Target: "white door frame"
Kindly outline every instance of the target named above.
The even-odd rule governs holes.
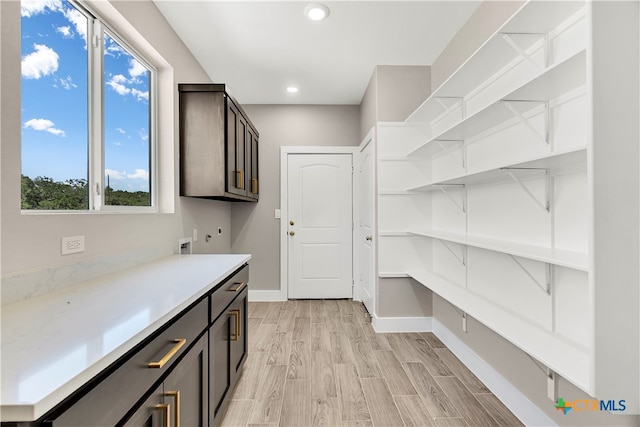
[[[359,237],[358,242],[354,244],[354,255],[358,255],[355,259],[357,266],[357,272],[353,272],[357,279],[354,288],[354,300],[362,301],[362,286],[360,280],[361,276],[360,271],[361,262],[360,261],[360,251],[361,237],[359,233],[361,223],[360,220],[360,196],[363,190],[360,186],[361,183],[359,170],[356,170],[354,184],[359,185],[354,191],[354,205],[357,210],[354,210],[354,217],[357,213],[355,224],[358,233],[354,234]],[[375,180],[377,179],[376,150],[375,140],[376,136],[376,128],[375,126],[370,129],[357,148],[357,153],[358,167],[360,164],[361,152],[369,145],[371,145],[373,158],[372,171],[374,182],[374,188],[376,188]],[[374,274],[370,278],[375,281],[374,287],[377,291],[377,231],[377,198],[375,194],[373,196],[373,224],[374,237],[372,243],[373,258],[371,265]],[[377,307],[377,300],[374,299],[374,307]],[[370,313],[374,317],[375,312]]]
[[[288,196],[287,192],[288,172],[288,154],[352,154],[352,166],[355,167],[359,154],[359,146],[282,146],[280,156],[280,211],[281,215],[280,222],[280,293],[281,300],[288,300],[288,225],[285,220],[288,216]],[[357,174],[352,173],[352,190],[353,195],[352,204],[352,213],[354,225],[352,231],[352,263],[353,279],[354,283],[359,283],[359,273],[354,261],[358,260],[359,250],[355,242],[356,233],[359,228],[359,213],[357,199],[357,191],[359,183],[357,179]],[[356,292],[354,287],[353,297],[356,298]]]

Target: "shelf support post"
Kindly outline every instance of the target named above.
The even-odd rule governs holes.
[[[540,208],[544,210],[548,213],[550,212],[550,173],[548,169],[524,168],[501,168],[506,171],[508,174],[518,185]],[[536,170],[544,172],[545,180],[545,197],[543,202],[540,202],[536,196],[529,190],[517,176],[513,171],[516,170]]]
[[[501,37],[521,56],[534,65],[534,66],[543,70],[548,67],[549,63],[549,36],[545,33],[516,33],[504,32],[500,33]],[[542,39],[544,44],[543,47],[544,51],[543,58],[544,64],[541,66],[533,60],[533,58],[514,41],[514,36],[538,36]]]
[[[463,213],[466,213],[466,206],[465,197],[463,196],[462,204],[459,204],[449,193],[445,188],[447,186],[454,186],[461,187],[463,191],[464,189],[464,184],[438,184],[437,186],[453,203],[461,209]]]
[[[501,101],[523,124],[548,145],[550,140],[550,110],[548,101],[524,100],[510,100],[506,99]],[[514,103],[535,103],[544,105],[544,130],[542,134],[532,126],[529,120],[512,105]]]
[[[550,296],[551,294],[551,265],[548,263],[546,263],[545,268],[545,283],[541,283],[515,256],[511,254],[507,254],[522,270],[538,287],[544,291]]]

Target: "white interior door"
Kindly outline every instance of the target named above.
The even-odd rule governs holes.
[[[288,154],[287,159],[287,197],[288,251],[288,297],[297,299],[310,298],[351,298],[353,290],[352,223],[352,154]]]
[[[372,317],[375,313],[375,288],[376,284],[375,271],[375,249],[373,240],[375,227],[374,175],[373,130],[363,141],[361,145],[361,151],[359,159],[359,197],[360,203],[359,210],[360,220],[359,241],[360,249],[359,254],[360,260],[359,264],[360,272],[359,276],[360,284],[359,288],[362,302]]]

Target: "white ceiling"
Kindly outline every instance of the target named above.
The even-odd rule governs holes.
[[[482,1],[330,1],[324,2],[330,9],[329,18],[319,22],[310,21],[303,14],[308,1],[212,1],[152,0],[203,67],[214,82],[227,84],[233,94],[241,104],[359,104],[376,65],[431,65],[448,43]],[[285,89],[289,85],[299,86],[298,94],[288,94]]]

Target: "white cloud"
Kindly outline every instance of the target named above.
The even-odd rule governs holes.
[[[105,169],[105,176],[107,176],[111,179],[119,180],[130,179],[137,179],[148,180],[149,174],[147,170],[141,169],[135,169],[135,172],[130,174],[125,171],[120,171],[109,169]]]
[[[85,47],[86,49],[87,35],[87,18],[76,9],[72,7],[71,8],[64,10],[64,15],[70,22],[74,27],[77,33],[82,37],[85,42]]]
[[[23,57],[21,64],[23,77],[29,79],[38,79],[41,77],[54,73],[58,68],[58,63],[59,55],[52,49],[45,45],[34,44],[35,51]]]
[[[20,4],[21,6],[21,16],[26,17],[30,17],[37,14],[44,13],[47,8],[54,11],[58,11],[62,9],[62,4],[61,0],[21,0]]]
[[[126,172],[116,171],[118,170],[105,169],[105,177],[107,176],[111,179],[121,180],[126,178],[127,175]]]
[[[116,132],[117,131],[122,134],[124,134],[127,132],[124,129],[120,128],[116,128]]]
[[[61,26],[56,28],[56,32],[60,33],[63,37],[68,38],[73,38],[73,34],[71,31],[71,27],[69,26]]]
[[[60,78],[58,79],[58,83],[65,89],[69,90],[72,88],[76,88],[77,86],[72,80],[71,76],[67,76],[66,78]]]
[[[113,90],[115,90],[118,94],[122,95],[126,95],[130,93],[131,93],[131,89],[127,87],[121,83],[115,78],[119,76],[114,76],[111,80],[107,82],[107,85],[111,86]]]
[[[127,78],[123,75],[121,74],[117,74],[119,75],[114,75],[111,80],[111,81],[122,84],[128,82]]]
[[[130,61],[130,67],[128,71],[131,76],[135,78],[145,74],[148,72],[147,68],[140,63],[140,62],[133,58]]]
[[[58,136],[66,136],[64,131],[55,127],[55,123],[50,120],[46,119],[31,119],[24,123],[24,128],[30,128],[34,130],[41,131],[45,131]]]
[[[128,173],[127,178],[148,180],[149,176],[148,171],[147,171],[143,169],[136,169],[134,173],[133,174],[129,174]]]
[[[144,100],[148,101],[149,97],[149,92],[147,91],[141,91],[135,88],[134,88],[132,89],[131,90],[131,94],[139,101]]]

